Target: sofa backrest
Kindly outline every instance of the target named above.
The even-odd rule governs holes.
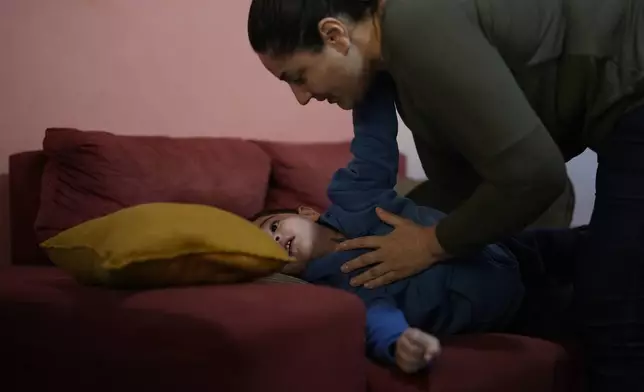
[[[34,223],[39,209],[40,201],[41,179],[47,158],[42,151],[30,151],[12,155],[9,159],[9,187],[10,209],[10,234],[12,263],[16,265],[47,265],[52,264],[43,251],[39,248],[34,229]]]
[[[16,265],[51,265],[49,259],[39,247],[38,235],[34,227],[40,212],[42,219],[41,205],[44,212],[67,213],[55,203],[51,203],[52,199],[73,200],[60,190],[66,187],[76,190],[82,185],[72,177],[66,177],[55,171],[57,163],[53,161],[48,163],[48,156],[52,156],[56,159],[50,148],[47,153],[43,151],[32,151],[15,154],[10,157],[9,167],[11,244],[12,263]],[[260,198],[264,200],[264,209],[294,208],[305,205],[323,210],[328,202],[326,195],[326,186],[334,171],[346,164],[350,158],[349,142],[296,144],[258,141],[246,141],[261,148],[269,158],[265,163],[270,166],[270,180],[267,188],[263,188]],[[88,201],[83,199],[66,207],[70,214],[83,213],[82,204]],[[96,134],[74,131],[74,135],[81,138],[80,146],[87,151],[87,139]],[[401,155],[399,173],[403,177],[406,170],[405,157]],[[51,187],[52,178],[64,187],[57,190]],[[42,182],[46,165],[50,180]],[[83,166],[92,162],[76,163],[74,167]],[[240,159],[257,159],[257,157],[239,156]],[[95,190],[106,185],[99,181]],[[87,220],[96,216],[85,215]],[[217,141],[225,144],[225,140],[220,139]],[[231,188],[224,186],[223,192]],[[175,201],[173,200],[151,200],[155,201]],[[58,173],[52,177],[52,171]],[[205,183],[211,181],[206,177]]]

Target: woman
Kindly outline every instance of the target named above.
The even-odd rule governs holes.
[[[386,69],[395,80],[401,117],[413,133],[424,170],[435,188],[457,200],[457,206],[435,227],[427,229],[386,213],[380,218],[396,227],[387,237],[358,239],[341,244],[342,249],[373,248],[372,252],[346,264],[345,271],[373,265],[353,283],[374,287],[406,277],[450,256],[461,254],[520,231],[546,210],[563,191],[566,183],[565,162],[591,146],[599,155],[595,207],[590,224],[590,238],[579,259],[575,275],[576,308],[589,361],[589,388],[598,391],[644,390],[644,212],[644,8],[644,0],[315,0],[252,0],[248,25],[250,43],[268,71],[289,84],[301,105],[315,98],[349,109],[359,102],[373,73]]]

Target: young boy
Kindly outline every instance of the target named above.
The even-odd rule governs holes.
[[[328,189],[328,195],[332,204],[323,215],[303,206],[298,211],[275,211],[254,217],[254,222],[282,245],[297,262],[287,267],[284,272],[298,276],[311,283],[334,287],[355,293],[363,300],[367,308],[366,343],[369,355],[390,364],[397,364],[404,372],[415,372],[424,368],[440,351],[439,341],[435,336],[466,332],[482,332],[502,328],[512,319],[520,304],[524,291],[516,259],[501,246],[491,245],[476,253],[437,264],[413,276],[376,289],[350,286],[350,279],[363,271],[346,274],[340,271],[342,264],[367,251],[363,250],[336,252],[335,247],[339,241],[363,236],[388,234],[393,229],[381,221],[375,209],[381,208],[425,226],[434,226],[445,215],[433,209],[418,206],[408,199],[398,196],[394,190],[398,169],[397,122],[394,86],[387,74],[377,76],[364,100],[353,110],[354,134],[351,149],[354,156],[348,167],[337,171]]]

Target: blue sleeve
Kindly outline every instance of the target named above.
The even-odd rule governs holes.
[[[354,139],[351,144],[352,159],[346,168],[342,168],[336,172],[328,188],[328,195],[332,205],[329,209],[330,219],[338,224],[346,235],[355,236],[365,235],[375,225],[381,223],[375,212],[375,207],[379,206],[395,213],[394,202],[397,196],[394,188],[397,181],[399,154],[397,141],[398,123],[395,105],[396,92],[392,79],[388,74],[383,73],[375,78],[365,97],[353,110]]]
[[[383,298],[374,301],[367,305],[366,326],[366,342],[368,353],[371,357],[387,364],[395,365],[395,343],[402,334],[409,326],[401,310],[396,307],[394,303],[389,299]]]
[[[395,285],[389,285],[373,289],[367,289],[363,287],[354,287],[350,285],[350,279],[365,270],[360,269],[349,274],[342,273],[340,269],[341,265],[365,252],[365,250],[352,250],[344,252],[335,252],[309,262],[302,276],[303,279],[311,283],[340,289],[357,295],[364,303],[367,311],[366,328],[366,342],[368,354],[374,358],[388,364],[395,364],[395,358],[392,345],[396,342],[398,338],[409,326],[403,313],[397,306],[391,293]]]

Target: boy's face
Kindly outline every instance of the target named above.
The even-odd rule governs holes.
[[[304,207],[300,207],[297,214],[293,213],[285,213],[263,216],[253,222],[262,229],[284,248],[297,262],[288,266],[284,272],[291,274],[299,274],[304,268],[307,262],[315,258],[323,256],[326,252],[328,239],[324,232],[325,228],[317,223],[320,214],[310,208]]]

